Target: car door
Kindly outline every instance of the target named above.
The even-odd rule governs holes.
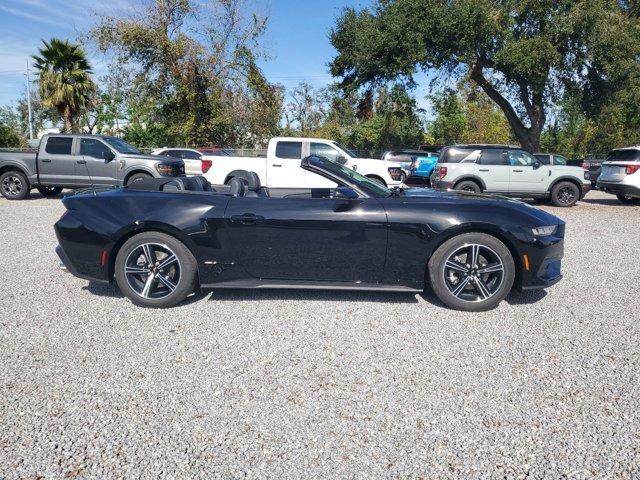
[[[316,189],[281,198],[265,197],[233,197],[229,203],[225,213],[226,230],[236,250],[237,259],[248,275],[260,279],[363,282],[375,283],[379,281],[385,263],[387,236],[387,219],[385,210],[376,198],[328,198],[328,189]]]
[[[532,155],[522,150],[514,150],[508,150],[509,163],[511,168],[511,175],[509,191],[515,193],[543,193],[547,191],[550,170],[548,166],[542,164]]]
[[[485,191],[492,192],[508,192],[511,173],[511,168],[508,162],[507,151],[500,149],[484,149],[481,153],[478,163],[477,171],[481,179],[485,184]]]
[[[73,147],[74,137],[70,136],[54,136],[47,137],[43,152],[38,157],[38,173],[40,183],[45,185],[68,186],[75,186],[80,184],[76,176],[75,168],[77,159],[73,154]]]
[[[115,152],[103,142],[96,138],[81,137],[80,140],[79,152],[81,159],[79,159],[76,165],[76,174],[80,183],[86,185],[117,185],[117,162],[112,159],[110,161],[107,156],[111,153],[115,158]]]
[[[299,167],[303,156],[303,141],[278,141],[275,150],[273,157],[267,159],[267,166],[268,174],[267,183],[269,187],[276,188],[306,188],[305,171]]]

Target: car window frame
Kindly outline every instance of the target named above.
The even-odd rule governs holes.
[[[82,153],[82,144],[83,140],[95,141],[102,144],[105,147],[110,151],[116,155],[112,148],[105,142],[98,138],[90,137],[80,137],[78,143],[78,154],[82,156],[86,156],[92,158],[98,159],[100,160],[104,160],[104,156],[102,157],[96,157],[92,155],[86,155]]]

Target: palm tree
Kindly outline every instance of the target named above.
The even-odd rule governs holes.
[[[89,108],[96,88],[91,76],[92,71],[86,55],[80,46],[61,39],[53,38],[49,42],[43,41],[43,47],[39,49],[39,55],[33,56],[34,64],[39,76],[39,88],[42,104],[46,107],[53,107],[58,111],[64,122],[64,132],[68,133],[77,131],[78,126],[76,121],[82,112]]]

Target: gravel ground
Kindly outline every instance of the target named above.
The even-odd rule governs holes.
[[[123,477],[324,478],[419,477],[500,478],[636,478],[640,477],[639,233],[640,207],[621,207],[613,197],[594,192],[573,209],[545,208],[568,222],[563,281],[546,293],[513,294],[496,310],[481,314],[459,313],[442,308],[427,295],[301,291],[214,291],[167,311],[137,309],[114,288],[94,285],[59,271],[52,226],[64,209],[58,200],[37,197],[21,202],[0,201],[0,478],[119,478]]]

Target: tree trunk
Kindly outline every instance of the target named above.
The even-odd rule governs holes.
[[[63,132],[61,133],[72,133],[73,127],[73,120],[70,107],[69,106],[65,106],[62,115],[64,124],[63,125]]]

